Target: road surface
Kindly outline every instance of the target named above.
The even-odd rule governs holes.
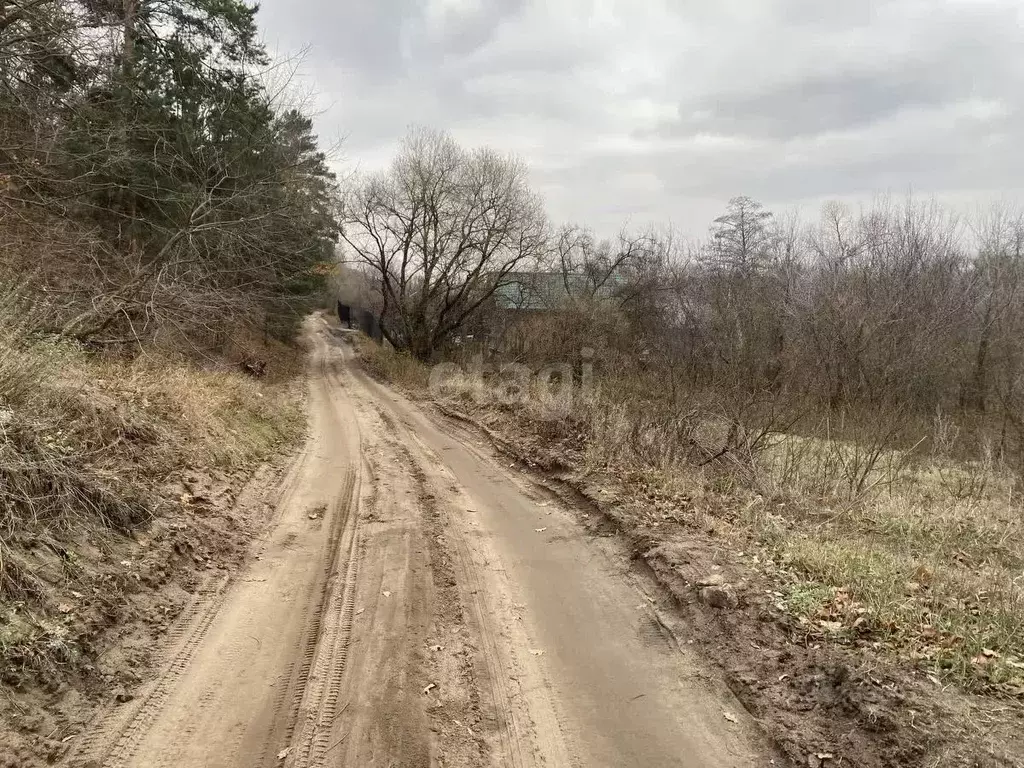
[[[80,739],[67,764],[108,768],[247,768],[483,766],[633,768],[749,766],[770,764],[753,723],[688,648],[684,631],[670,631],[643,576],[634,573],[614,542],[587,535],[576,514],[499,458],[470,432],[440,421],[357,370],[349,346],[318,317],[308,325],[310,436],[279,490],[275,518],[238,578],[202,590],[167,640],[160,672],[129,702],[112,705]]]

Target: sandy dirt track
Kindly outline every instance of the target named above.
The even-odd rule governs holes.
[[[70,766],[199,768],[463,766],[657,768],[663,766],[767,766],[771,758],[750,718],[686,646],[686,629],[657,608],[652,586],[613,540],[588,535],[561,501],[502,460],[466,429],[442,421],[358,371],[340,334],[316,317],[308,324],[310,436],[278,492],[275,517],[236,580],[207,584],[163,642],[161,672],[131,701],[109,706],[66,760]]]

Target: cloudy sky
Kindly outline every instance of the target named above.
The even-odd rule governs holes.
[[[610,234],[624,223],[671,222],[686,234],[699,236],[732,195],[749,194],[778,210],[797,207],[810,218],[822,200],[868,201],[877,193],[939,197],[962,207],[994,199],[1024,200],[1024,0],[291,0],[262,0],[262,23],[268,46],[282,56],[305,50],[302,75],[318,89],[320,135],[327,141],[342,139],[342,168],[374,169],[387,163],[410,123],[443,128],[467,145],[486,144],[524,156],[555,220],[583,222]]]

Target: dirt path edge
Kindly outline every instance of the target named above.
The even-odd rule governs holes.
[[[429,408],[434,417],[475,433],[530,476],[531,480],[582,514],[585,527],[593,534],[619,536],[633,559],[633,566],[659,588],[659,609],[677,640],[694,646],[722,672],[724,681],[776,747],[796,765],[814,768],[843,765],[894,768],[910,766],[1018,766],[1010,746],[1013,723],[975,727],[972,697],[944,695],[930,682],[886,664],[867,653],[810,642],[791,617],[775,607],[770,584],[725,550],[724,544],[697,530],[674,531],[671,539],[661,540],[634,525],[619,496],[558,460],[550,462],[533,450],[528,453],[474,416],[436,401]],[[734,597],[717,600],[718,591],[704,591],[708,582],[725,585]],[[990,708],[983,702],[977,702],[979,711]]]

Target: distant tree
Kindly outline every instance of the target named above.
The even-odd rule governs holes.
[[[707,260],[714,265],[744,277],[748,277],[764,268],[771,259],[774,241],[772,224],[773,214],[765,209],[762,204],[749,197],[742,196],[731,199],[728,204],[726,213],[714,220],[711,230],[711,241],[708,248]]]
[[[548,244],[548,226],[540,201],[528,185],[526,168],[519,159],[486,149],[465,150],[446,134],[417,129],[407,136],[389,170],[356,181],[345,201],[342,236],[357,261],[367,266],[379,282],[385,335],[391,343],[425,361],[478,311],[513,270],[543,256]]]
[[[633,298],[643,279],[664,260],[666,240],[651,231],[634,233],[623,230],[615,240],[598,239],[592,230],[575,225],[567,225],[560,228],[554,241],[554,253],[566,297],[571,301],[590,301],[600,296],[624,302]]]

